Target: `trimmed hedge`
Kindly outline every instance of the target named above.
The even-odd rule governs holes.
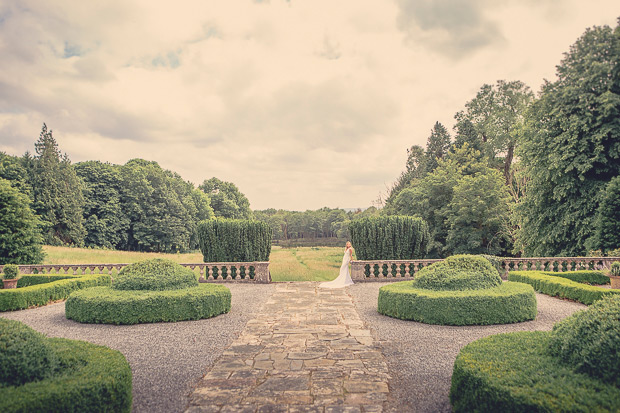
[[[620,389],[582,373],[577,373],[547,353],[551,332],[538,332],[520,332],[495,335],[472,342],[462,349],[455,361],[450,392],[450,398],[454,412],[489,411],[507,412],[598,411],[620,411]]]
[[[401,319],[418,321],[429,324],[452,325],[481,325],[514,323],[534,319],[537,313],[537,304],[534,291],[531,286],[518,283],[506,282],[497,287],[485,289],[457,291],[437,291],[414,288],[413,281],[403,281],[380,287],[378,301],[378,311],[382,314]]]
[[[0,386],[17,386],[49,376],[57,365],[57,359],[47,342],[46,337],[21,322],[0,318],[0,361]]]
[[[76,277],[66,278],[44,284],[32,285],[27,287],[14,289],[4,289],[0,290],[0,311],[11,311],[29,308],[29,307],[46,305],[51,301],[62,300],[67,298],[73,292],[85,288],[110,284],[110,276],[105,274],[97,274],[95,275],[87,275]]]
[[[544,294],[577,301],[587,305],[591,305],[596,301],[606,296],[620,293],[620,290],[613,290],[589,285],[580,283],[554,275],[558,273],[545,273],[538,271],[513,271],[508,274],[508,280],[518,282],[530,284],[537,291]]]
[[[555,324],[553,329],[549,347],[550,354],[556,356],[564,363],[572,367],[577,371],[582,372],[616,386],[620,388],[620,296],[616,295],[603,298],[584,311],[579,312]]]
[[[610,278],[601,271],[583,270],[579,271],[555,272],[541,271],[542,274],[564,278],[573,281],[580,283],[592,284],[597,285],[601,285],[610,284]]]
[[[199,223],[197,230],[199,241],[199,246],[202,253],[204,262],[241,262],[268,261],[271,251],[272,229],[267,223],[258,221],[222,219],[211,219]]]
[[[468,255],[455,255],[424,268],[417,273],[413,281],[414,288],[442,291],[449,291],[470,290],[490,288],[496,287],[502,284],[501,278],[496,270],[486,258],[480,256]]]
[[[427,223],[418,217],[402,216],[382,216],[380,217],[369,217],[351,221],[349,225],[349,231],[351,235],[351,240],[359,260],[403,260],[424,258],[428,250],[428,244],[430,240],[430,236]]]
[[[231,294],[229,289],[223,285],[209,284],[201,284],[195,287],[163,291],[115,290],[109,287],[96,287],[74,292],[67,300],[65,306],[65,314],[67,318],[84,323],[129,324],[160,322],[169,322],[207,318],[230,311],[231,305]]]
[[[26,275],[22,275],[19,279],[17,285],[18,288],[26,287],[36,285],[44,284],[60,280],[67,279],[74,279],[83,277],[84,275],[57,274],[56,274],[30,274]]]
[[[145,290],[158,291],[193,287],[198,285],[198,281],[193,271],[167,259],[156,258],[142,261],[124,267],[114,279],[111,287],[116,290]]]
[[[36,381],[29,382],[19,386],[0,387],[0,412],[130,412],[132,404],[132,375],[130,367],[124,356],[118,350],[81,341],[56,338],[47,338],[48,345],[58,359],[58,366],[52,376]]]

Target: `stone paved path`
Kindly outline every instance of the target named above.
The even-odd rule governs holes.
[[[370,331],[365,328],[346,289],[320,289],[317,283],[285,283],[275,286],[275,292],[253,319],[249,321],[244,331],[199,383],[195,391],[191,394],[188,412],[352,412],[381,412],[384,408],[388,393],[388,368],[381,351],[374,344]]]

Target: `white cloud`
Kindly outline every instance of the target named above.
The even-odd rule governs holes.
[[[615,23],[617,11],[613,1],[596,0],[587,4],[576,0],[535,2],[477,0],[452,2],[351,0],[345,1],[185,1],[169,3],[142,1],[110,1],[95,5],[64,0],[51,3],[10,0],[0,5],[0,54],[4,57],[0,74],[0,149],[16,155],[32,149],[44,121],[53,130],[61,148],[74,162],[91,159],[121,163],[136,157],[154,160],[197,184],[213,176],[236,183],[249,198],[253,208],[315,209],[322,206],[367,207],[403,170],[408,146],[424,143],[436,120],[451,128],[454,113],[473,97],[480,86],[501,79],[521,79],[537,90],[544,77],[551,77],[563,53],[589,25]]]

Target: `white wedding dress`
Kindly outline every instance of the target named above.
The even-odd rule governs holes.
[[[340,270],[339,276],[335,279],[333,281],[321,283],[320,286],[322,288],[340,288],[348,286],[354,284],[351,278],[349,268],[349,264],[352,258],[352,249],[346,249],[343,258],[342,264]]]

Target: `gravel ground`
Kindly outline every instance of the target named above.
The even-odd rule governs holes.
[[[461,348],[472,341],[489,335],[517,331],[550,330],[554,323],[579,310],[588,308],[584,305],[537,294],[538,308],[538,315],[535,321],[504,325],[457,327],[429,325],[421,323],[396,319],[381,315],[377,311],[378,290],[386,283],[366,283],[352,285],[349,290],[359,314],[380,344],[387,361],[391,377],[389,385],[391,391],[388,403],[389,410],[399,412],[450,412],[449,393],[453,364]]]
[[[107,346],[122,352],[130,363],[133,375],[133,412],[180,412],[185,410],[189,395],[199,380],[215,362],[226,348],[240,335],[249,319],[251,319],[274,290],[273,285],[227,284],[232,293],[232,308],[230,312],[210,319],[172,323],[160,323],[125,326],[82,324],[66,319],[64,315],[64,302],[28,310],[0,313],[2,317],[21,321],[49,336],[77,339]]]

